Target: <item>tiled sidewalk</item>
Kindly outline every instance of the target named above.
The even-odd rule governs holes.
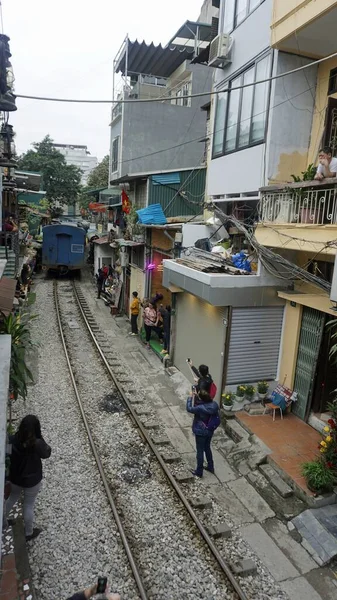
[[[245,412],[241,412],[236,415],[239,421],[252,433],[258,436],[272,451],[270,459],[279,467],[300,487],[304,490],[307,495],[314,495],[308,489],[304,478],[301,472],[301,466],[304,462],[313,460],[319,455],[318,446],[322,438],[320,434],[314,429],[292,414],[285,415],[282,421],[279,417],[273,422],[271,414],[255,416],[252,416]]]

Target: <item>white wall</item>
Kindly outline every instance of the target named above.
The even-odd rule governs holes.
[[[108,264],[113,264],[113,258],[114,252],[113,248],[111,248],[109,244],[94,244],[94,273],[97,275],[98,269],[102,267],[102,260],[105,259],[105,264],[110,265]],[[106,259],[110,256],[110,262]]]
[[[252,192],[257,191],[264,183],[264,162],[265,144],[261,144],[247,149],[229,154],[210,161],[208,172],[208,183],[207,194],[211,196],[227,194]]]

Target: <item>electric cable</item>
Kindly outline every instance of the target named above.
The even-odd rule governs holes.
[[[317,65],[337,57],[337,52],[330,55],[301,66],[283,73],[277,74],[267,78],[253,82],[244,84],[230,88],[226,88],[221,90],[215,90],[186,95],[185,98],[195,98],[209,96],[215,96],[224,93],[226,93],[270,82],[305,70],[310,67]],[[69,103],[107,104],[112,104],[116,102],[112,99],[108,100],[82,99],[70,99],[28,95],[20,94],[16,94],[17,99],[18,98],[41,101],[45,101]],[[167,97],[136,99],[125,99],[117,101],[119,104],[142,103],[148,103],[157,102],[165,100],[180,100],[181,96],[167,96]]]

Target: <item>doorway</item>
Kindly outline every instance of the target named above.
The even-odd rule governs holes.
[[[325,127],[323,141],[324,141],[323,146],[330,146],[332,150],[332,155],[336,157],[337,151],[337,99],[329,98],[326,113]]]
[[[336,345],[336,340],[332,335],[337,331],[326,325],[332,320],[332,316],[326,315],[325,320],[322,341],[317,363],[316,375],[312,403],[312,411],[315,413],[323,413],[328,411],[328,404],[333,400],[334,396],[333,392],[336,390],[336,366],[329,359],[330,350],[335,343]]]

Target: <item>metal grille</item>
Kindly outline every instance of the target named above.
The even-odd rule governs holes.
[[[328,145],[331,147],[332,151],[332,155],[335,156],[337,151],[337,109],[333,108],[331,112],[331,125],[329,135],[329,141]]]
[[[255,382],[259,380],[274,380],[277,374],[284,310],[284,306],[248,308],[233,309],[229,348],[226,383],[227,385],[232,384]]]
[[[327,189],[317,188],[313,190],[292,190],[285,192],[264,193],[260,205],[260,221],[264,223],[292,223],[296,224],[301,223],[316,225],[333,224],[337,224],[337,188]]]
[[[313,385],[318,355],[322,338],[325,319],[325,314],[310,308],[304,307],[302,316],[301,331],[298,351],[294,385],[294,389],[298,394],[298,400],[293,407],[293,412],[302,419],[306,419],[313,390]]]

